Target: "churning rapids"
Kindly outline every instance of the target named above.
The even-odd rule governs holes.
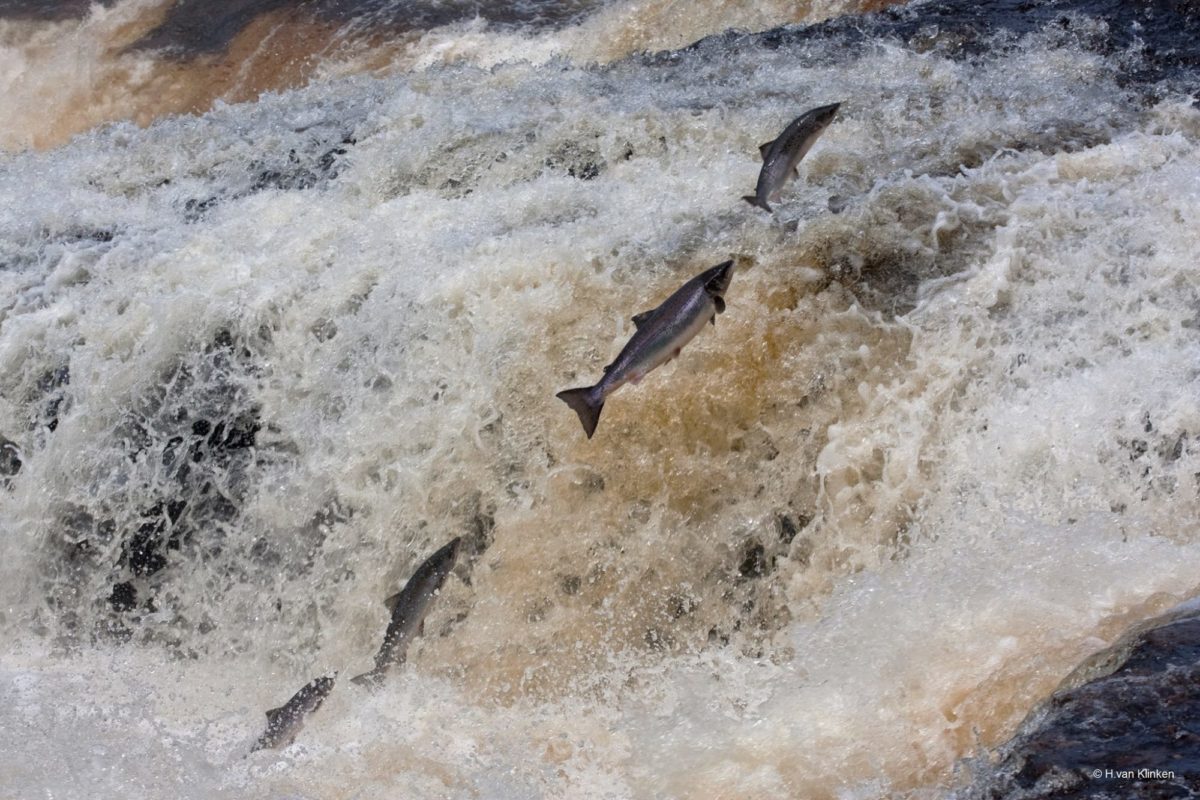
[[[0,733],[0,798],[933,798],[955,793],[1073,667],[1136,622],[1200,592],[1200,109],[1200,10],[1188,2],[933,2],[864,14],[883,4],[625,0],[555,4],[382,3],[228,4],[119,0],[101,5],[0,2]],[[593,381],[632,332],[630,320],[699,271],[731,257],[738,267],[722,315],[673,362],[613,398],[592,441],[554,392]],[[388,619],[383,602],[428,554],[458,535],[464,549],[405,664],[375,693],[342,681],[289,748],[248,753],[272,709],[317,674],[365,672]],[[843,102],[772,215],[746,205],[760,166],[757,147],[806,108]]]

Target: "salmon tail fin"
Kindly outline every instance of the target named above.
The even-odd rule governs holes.
[[[766,201],[760,201],[755,195],[747,195],[742,197],[743,200],[752,205],[763,209],[769,212],[773,211]]]
[[[593,386],[565,390],[555,394],[576,412],[588,438],[592,438],[597,426],[599,417],[604,404],[603,398]]]

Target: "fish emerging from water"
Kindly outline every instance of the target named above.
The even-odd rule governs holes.
[[[407,650],[413,639],[424,632],[424,619],[441,587],[455,565],[462,538],[456,537],[437,551],[418,567],[402,590],[384,601],[391,613],[391,618],[382,644],[375,657],[375,665],[372,670],[351,679],[356,684],[370,686],[378,685],[391,667],[404,662]]]
[[[730,284],[734,267],[731,259],[709,269],[687,282],[657,307],[632,317],[637,330],[614,361],[604,368],[604,376],[594,386],[563,390],[556,395],[576,412],[589,439],[593,436],[606,398],[626,383],[636,383],[648,373],[679,355],[681,349],[701,331],[706,323],[715,324],[715,316],[725,310],[724,294]]]
[[[292,743],[302,728],[306,718],[318,709],[328,694],[333,690],[336,674],[317,678],[304,686],[282,706],[265,712],[268,721],[267,728],[251,749],[251,753],[261,749],[286,747]]]
[[[777,201],[782,188],[791,178],[799,176],[798,164],[832,121],[840,106],[839,102],[809,110],[791,122],[777,138],[760,146],[763,163],[758,179],[754,195],[747,195],[742,198],[747,202],[771,212],[769,201]]]

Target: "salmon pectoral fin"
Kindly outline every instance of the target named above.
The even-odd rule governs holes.
[[[384,600],[384,606],[388,609],[389,613],[394,614],[397,606],[400,601],[404,591],[400,591]]]
[[[381,673],[377,668],[365,673],[354,677],[350,680],[353,684],[370,688],[378,686],[381,681]]]

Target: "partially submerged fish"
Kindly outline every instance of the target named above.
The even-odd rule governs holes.
[[[352,678],[353,682],[360,685],[377,685],[393,665],[403,663],[411,640],[424,632],[424,619],[430,608],[433,600],[448,576],[456,561],[461,541],[461,537],[457,537],[437,551],[419,566],[402,590],[384,601],[391,612],[391,618],[382,644],[375,657],[375,666],[371,671]]]
[[[261,749],[285,747],[292,743],[302,728],[306,717],[316,711],[333,688],[336,674],[317,678],[303,687],[282,706],[265,712],[268,720],[267,728],[251,749],[251,753]]]
[[[841,103],[834,103],[809,110],[791,122],[777,138],[760,146],[760,152],[764,162],[758,178],[755,194],[742,197],[745,201],[768,211],[773,211],[767,200],[777,201],[782,188],[791,178],[799,176],[798,164],[831,122],[839,109]]]
[[[725,310],[724,294],[730,283],[734,267],[731,260],[710,268],[687,282],[657,307],[632,317],[637,330],[613,362],[604,368],[604,377],[596,385],[560,391],[556,396],[566,402],[577,414],[589,439],[594,433],[606,398],[627,382],[637,382],[652,370],[678,356],[682,348],[696,336],[706,323],[715,323],[715,316]]]

